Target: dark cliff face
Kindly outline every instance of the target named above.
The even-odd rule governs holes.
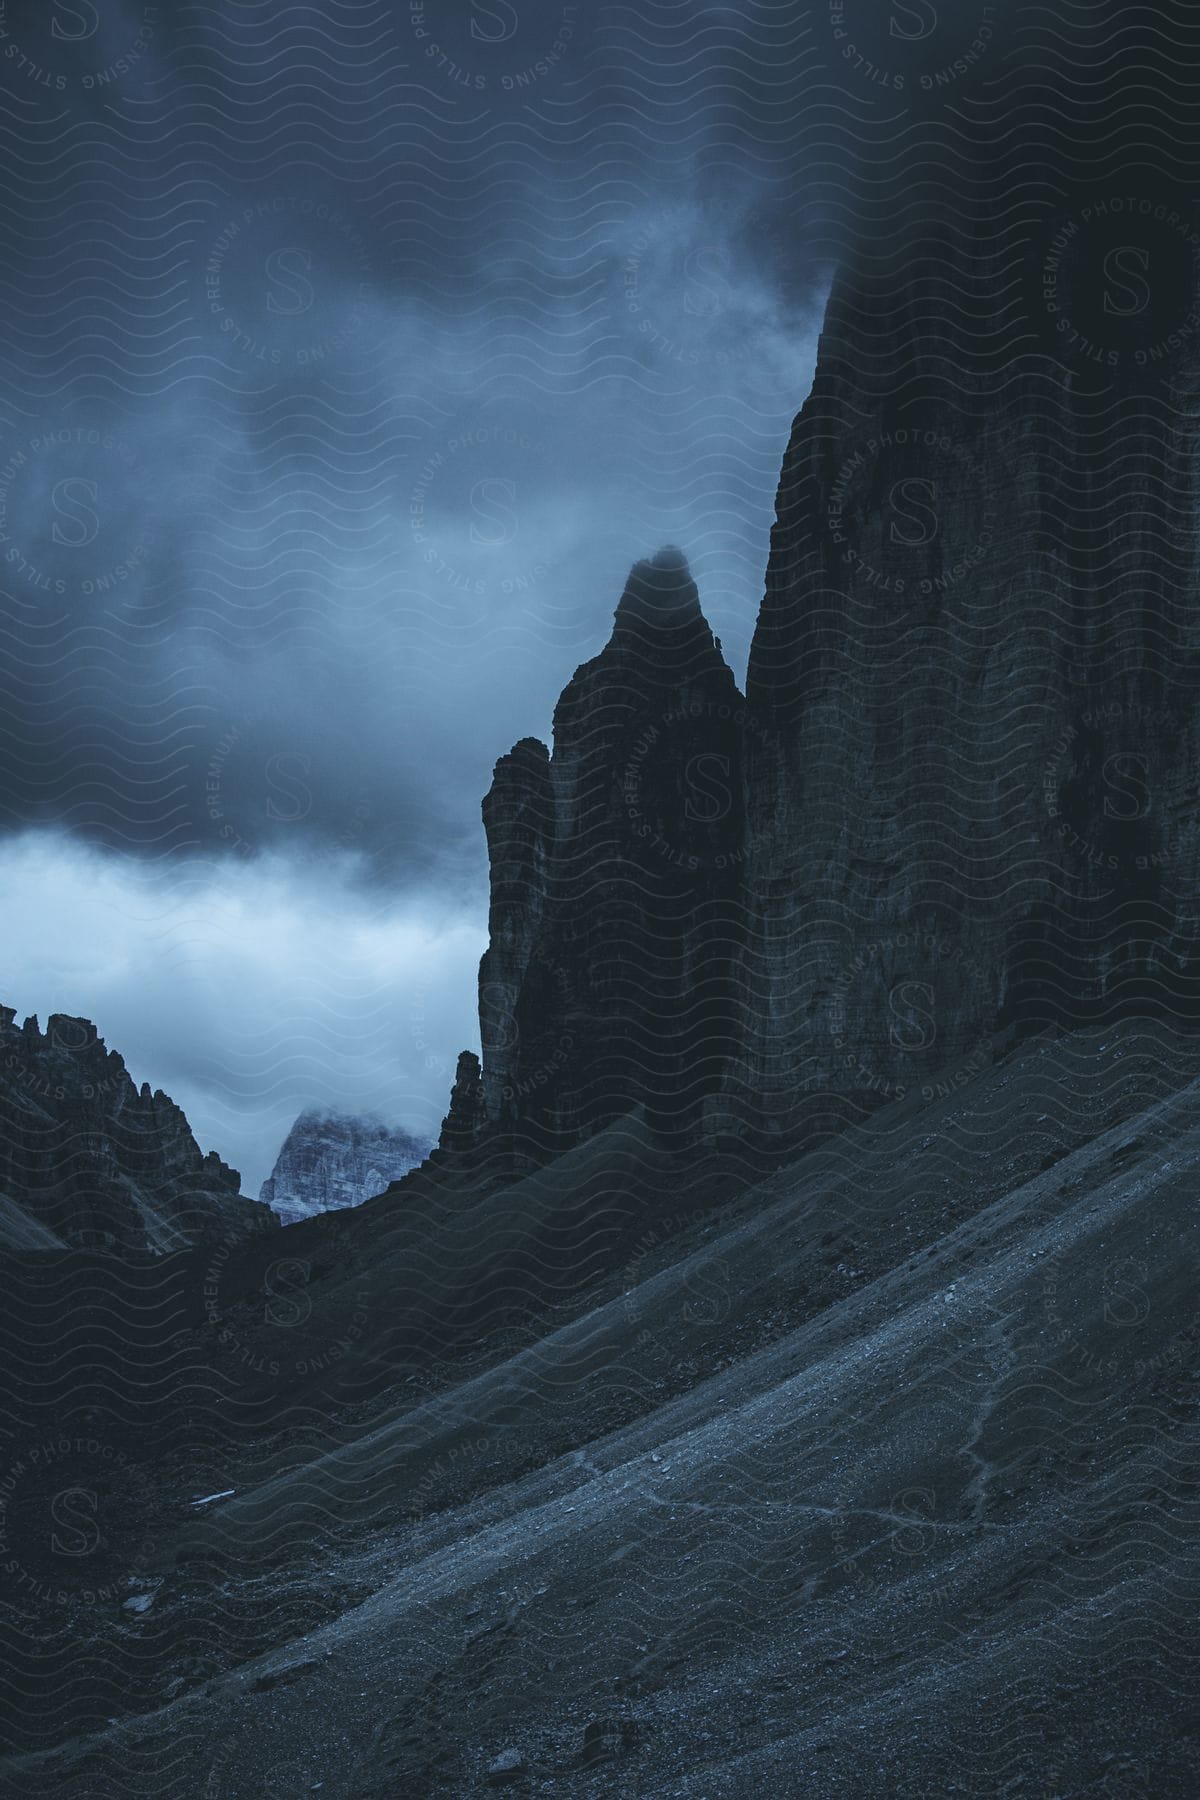
[[[17,1028],[11,1007],[0,1009],[0,1215],[6,1242],[18,1249],[65,1247],[164,1252],[200,1242],[235,1241],[276,1224],[268,1209],[239,1195],[239,1176],[214,1153],[201,1153],[181,1109],[162,1091],[134,1085],[118,1052],[108,1051],[90,1021],[52,1014],[44,1035],[33,1017]]]
[[[1200,878],[1199,571],[1200,230],[1167,200],[1111,206],[1065,187],[1034,214],[1003,208],[1004,181],[993,171],[960,230],[932,221],[917,244],[882,233],[861,267],[850,258],[830,298],[814,383],[786,450],[762,607],[743,700],[708,629],[683,561],[672,551],[634,569],[606,649],[572,677],[556,710],[554,752],[526,739],[501,761],[484,809],[493,873],[490,947],[481,970],[482,1075],[476,1134],[493,1145],[506,1135],[540,1158],[640,1103],[684,1142],[730,1134],[749,1147],[810,1140],[895,1097],[966,1080],[991,1057],[994,1034],[1153,1014],[1190,1030],[1200,1014],[1195,895]],[[1120,270],[1155,272],[1145,292],[1119,285]]]
[[[699,597],[681,552],[669,549],[633,569],[604,650],[577,670],[555,709],[553,755],[535,740],[524,740],[500,761],[484,809],[492,872],[490,945],[480,969],[482,1133],[489,1145],[541,1160],[641,1104],[664,1135],[691,1135],[720,1084],[737,1008],[732,973],[742,930],[741,868],[744,855],[744,702],[701,610]]]
[[[784,464],[764,602],[747,674],[748,701],[771,729],[749,745],[749,902],[756,924],[745,980],[774,1001],[754,1018],[745,1067],[770,1129],[803,1119],[802,1089],[871,1103],[970,1064],[1000,1023],[1028,1029],[1148,1011],[1190,1024],[1198,1007],[1195,894],[1200,848],[1197,826],[1197,441],[1193,423],[1200,369],[1191,336],[1168,348],[1199,292],[1194,271],[1178,288],[1173,228],[1152,214],[1082,216],[1078,235],[1052,215],[1031,230],[975,227],[928,262],[843,274],[830,303],[813,390],[795,425]],[[1148,317],[1103,312],[1104,284],[1116,253],[1138,268],[1168,269]],[[1081,347],[1054,327],[1065,310],[1086,318],[1104,344]],[[1187,227],[1186,256],[1196,263],[1200,236]]]

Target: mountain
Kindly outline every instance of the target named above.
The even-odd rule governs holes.
[[[439,1150],[388,1192],[188,1260],[166,1295],[135,1262],[76,1319],[64,1361],[74,1396],[103,1355],[140,1368],[183,1368],[187,1381],[110,1383],[103,1396],[110,1465],[41,1461],[48,1396],[33,1385],[3,1513],[7,1547],[22,1574],[13,1653],[28,1703],[9,1712],[11,1793],[154,1792],[166,1765],[180,1793],[330,1792],[342,1800],[552,1790],[575,1796],[1048,1792],[1094,1797],[1194,1793],[1198,1214],[1198,1045],[1144,975],[1161,955],[1151,912],[1125,963],[1104,962],[1080,923],[1089,883],[1047,883],[1095,987],[1022,991],[1000,962],[994,987],[973,978],[969,946],[1008,942],[1028,915],[1019,879],[959,898],[932,922],[902,913],[901,869],[919,894],[938,847],[957,854],[946,818],[927,820],[917,737],[911,790],[872,748],[868,688],[831,704],[801,766],[783,733],[805,729],[776,695],[742,703],[675,552],[634,570],[609,645],[567,685],[551,752],[526,739],[501,763],[485,811],[492,861],[492,935],[481,973],[482,1060],[461,1056]],[[103,1517],[103,1563],[75,1562],[45,1528],[69,1481]],[[13,1278],[0,1358],[19,1370],[48,1311],[44,1287]],[[1098,831],[1112,818],[1082,778],[1071,789]],[[896,812],[888,824],[866,804],[886,776]],[[836,925],[858,947],[835,988]],[[805,998],[836,993],[836,1030]],[[915,1002],[939,1029],[917,1043]],[[704,808],[719,778],[729,804]]]
[[[485,1791],[604,1795],[1049,1793],[1095,1799],[1195,1792],[1196,1457],[1200,1445],[1198,1047],[1193,1027],[1189,861],[1196,843],[1190,510],[1167,517],[1169,493],[1189,494],[1195,435],[1159,416],[1163,447],[1143,457],[1150,394],[1094,389],[1044,368],[940,395],[934,441],[913,443],[905,400],[922,393],[934,275],[892,289],[849,267],[833,291],[812,396],[785,455],[766,592],[743,699],[677,550],[636,565],[606,643],[564,690],[550,747],[524,738],[500,761],[483,810],[491,863],[490,943],[479,972],[482,1056],[461,1055],[439,1148],[395,1188],[189,1261],[169,1293],[132,1261],[71,1332],[71,1391],[115,1344],[120,1368],[184,1369],[186,1380],[116,1385],[103,1393],[108,1443],[131,1447],[105,1484],[71,1473],[108,1521],[102,1593],[45,1530],[65,1479],[19,1446],[39,1449],[51,1395],[30,1374],[30,1422],[19,1440],[6,1543],[28,1578],[15,1643],[22,1692],[41,1696],[9,1718],[12,1793],[328,1791],[342,1800]],[[45,1287],[12,1280],[1,1360],[37,1370]],[[1091,435],[1119,420],[1108,472],[1090,454]],[[998,458],[981,502],[964,473]]]
[[[814,379],[784,452],[765,586],[742,696],[706,623],[685,561],[672,549],[633,570],[607,646],[569,681],[555,712],[553,752],[526,738],[499,762],[483,809],[492,865],[490,942],[479,977],[482,1056],[478,1144],[542,1161],[641,1102],[679,1142],[738,1141],[753,1167],[855,1122],[886,1100],[970,1076],[994,1033],[1157,1015],[1190,1033],[1200,1018],[1200,641],[1200,434],[1200,238],[1177,184],[1186,143],[1166,140],[1161,195],[1105,200],[1095,184],[1123,179],[1129,144],[1162,124],[1132,116],[1112,139],[1100,96],[1095,160],[1076,168],[1055,110],[1034,83],[1029,142],[1045,140],[1061,180],[1010,205],[1028,172],[1005,131],[977,163],[959,146],[961,192],[951,217],[918,186],[894,218],[873,198],[867,229],[843,257],[826,309]],[[1118,288],[1124,264],[1153,272],[1133,297]]]
[[[26,1708],[7,1793],[147,1792],[168,1757],[179,1792],[253,1794],[286,1772],[294,1792],[327,1786],[343,1800],[463,1796],[501,1783],[580,1796],[1036,1792],[1097,1797],[1194,1793],[1195,1499],[1199,1131],[1196,1080],[1170,1031],[1124,1023],[997,1046],[994,1064],[930,1105],[894,1100],[830,1144],[784,1162],[768,1181],[729,1189],[716,1174],[673,1178],[644,1125],[611,1126],[510,1188],[448,1199],[444,1234],[381,1202],[288,1231],[313,1272],[301,1331],[277,1434],[248,1422],[280,1377],[248,1361],[237,1415],[203,1482],[155,1475],[140,1534],[122,1539],[115,1569],[147,1610],[119,1625],[101,1607],[76,1607],[71,1640],[72,1727]],[[397,1313],[435,1318],[513,1280],[513,1231],[552,1252],[563,1210],[633,1188],[628,1233],[521,1335],[482,1330],[467,1361],[443,1360],[375,1404],[350,1406]],[[358,1414],[301,1451],[294,1420]],[[55,1667],[42,1611],[30,1654]],[[338,1224],[338,1253],[316,1251],[316,1230]]]
[[[786,449],[764,599],[748,667],[747,702],[764,727],[748,745],[748,901],[755,925],[743,979],[766,1003],[749,1007],[744,1076],[768,1131],[804,1128],[799,1085],[842,1094],[848,1110],[965,1068],[993,1030],[1011,1020],[1026,1029],[1158,1012],[1189,1029],[1200,1011],[1197,920],[1188,900],[1200,876],[1200,640],[1196,628],[1200,441],[1185,421],[1200,385],[1200,359],[1194,339],[1158,366],[1140,363],[1134,333],[1107,330],[1117,362],[1064,367],[1029,323],[1030,296],[1020,278],[1031,223],[993,214],[932,257],[846,267],[830,299],[814,383]],[[1103,279],[1104,255],[1123,230],[1147,257],[1162,251],[1126,220],[1072,254],[1071,291]]]
[[[994,394],[981,386],[955,407],[951,435],[943,360],[923,349],[938,282],[925,271],[881,294],[850,270],[832,294],[814,384],[786,450],[764,600],[743,699],[706,623],[685,560],[672,549],[633,569],[607,646],[571,678],[556,708],[553,752],[527,738],[499,761],[483,810],[491,863],[490,943],[480,969],[481,1066],[464,1125],[465,1086],[456,1088],[455,1140],[509,1168],[513,1155],[538,1164],[641,1104],[678,1144],[739,1141],[750,1164],[819,1139],[890,1099],[974,1072],[993,1033],[1160,1012],[1186,1030],[1200,1017],[1197,923],[1186,898],[1200,880],[1200,650],[1191,598],[1200,586],[1197,528],[1180,524],[1180,495],[1200,510],[1200,443],[1168,425],[1161,396],[1062,385],[1050,367]],[[1064,545],[1093,570],[1084,599],[1064,589]],[[1171,406],[1200,376],[1194,352],[1173,376]],[[871,349],[875,324],[903,374]]]
[[[907,13],[867,45],[919,39],[930,84],[910,116],[898,88],[840,88],[826,65],[788,124],[803,136],[827,104],[847,121],[810,138],[814,200],[849,142],[841,240],[814,382],[788,443],[744,699],[675,549],[633,569],[607,641],[563,690],[550,746],[524,737],[500,761],[483,811],[491,861],[490,943],[480,972],[481,1056],[461,1055],[438,1150],[397,1189],[172,1266],[170,1288],[134,1259],[101,1291],[85,1258],[69,1259],[86,1301],[49,1357],[46,1325],[65,1316],[54,1257],[18,1257],[0,1324],[0,1365],[30,1373],[0,1482],[16,1677],[0,1791],[48,1795],[321,1793],[325,1800],[453,1799],[483,1792],[737,1800],[757,1795],[1193,1796],[1195,1792],[1200,1413],[1200,1046],[1195,1029],[1197,478],[1200,315],[1185,71],[1200,53],[1196,19],[1174,7],[1072,17],[1011,8],[977,87],[957,89],[940,40]],[[100,1533],[64,1537],[61,1501],[85,1495]]]
[[[275,1224],[270,1211],[240,1194],[240,1177],[213,1152],[202,1153],[181,1110],[162,1090],[135,1087],[119,1054],[108,1050],[90,1020],[51,1014],[44,1034],[33,1016],[17,1027],[13,1008],[0,1007],[0,1236],[11,1249],[71,1248],[117,1252],[150,1251],[159,1254],[205,1243],[234,1244]]]
[[[299,1114],[284,1141],[271,1174],[262,1185],[259,1200],[272,1208],[286,1225],[319,1213],[355,1206],[402,1178],[426,1159],[432,1146],[397,1128],[390,1127],[376,1119],[311,1108]]]
[[[604,649],[575,672],[555,707],[553,751],[527,738],[499,761],[483,810],[491,867],[489,943],[478,978],[482,1057],[476,1138],[493,1155],[543,1161],[641,1104],[668,1135],[691,1137],[715,1088],[736,1008],[731,979],[741,926],[741,863],[744,853],[742,778],[744,702],[704,615],[684,556],[672,546],[632,569]]]

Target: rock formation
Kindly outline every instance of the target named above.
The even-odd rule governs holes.
[[[937,220],[889,237],[885,221],[862,258],[848,257],[829,301],[813,386],[786,449],[762,607],[742,698],[705,621],[682,556],[671,550],[633,570],[607,647],[571,679],[556,709],[553,753],[527,739],[501,760],[483,810],[492,862],[491,941],[481,969],[481,1141],[543,1158],[641,1103],[681,1143],[735,1139],[750,1150],[811,1140],[897,1096],[964,1080],[988,1058],[994,1033],[1152,1013],[1189,1028],[1200,1013],[1195,893],[1200,882],[1200,637],[1196,623],[1200,443],[1193,424],[1200,385],[1200,233],[1167,198],[1114,204],[1067,190],[1034,221],[1003,208],[1004,167],[973,195],[965,226]],[[1125,308],[1112,257],[1156,273],[1143,307]]]
[[[439,1165],[448,1158],[472,1157],[485,1141],[487,1124],[483,1103],[481,1070],[479,1058],[474,1052],[464,1051],[458,1057],[448,1111],[442,1122],[438,1145],[432,1156]]]
[[[118,1052],[108,1050],[91,1022],[61,1014],[51,1014],[44,1034],[34,1016],[17,1028],[13,1008],[0,1007],[0,1228],[9,1247],[33,1249],[60,1246],[122,1252],[132,1250],[164,1252],[203,1242],[233,1242],[275,1225],[271,1212],[239,1194],[240,1176],[213,1153],[202,1153],[181,1110],[163,1091],[134,1085]]]
[[[721,1082],[737,1007],[732,977],[741,936],[745,816],[743,757],[746,717],[744,701],[701,610],[683,554],[669,547],[631,572],[606,648],[576,671],[555,708],[553,751],[527,738],[500,760],[483,810],[491,860],[490,944],[480,969],[481,1081],[476,1139],[493,1151],[543,1160],[641,1104],[667,1137],[692,1134]]]
[[[769,728],[748,747],[751,945],[745,969],[749,1026],[742,1099],[763,1094],[765,1130],[797,1128],[809,1093],[839,1093],[854,1106],[954,1077],[1006,1021],[1026,1030],[1136,1012],[1192,1022],[1200,995],[1194,895],[1200,868],[1196,610],[1200,444],[1188,423],[1200,380],[1194,335],[1166,352],[1200,287],[1157,295],[1152,322],[1102,311],[1103,286],[1115,252],[1159,271],[1173,228],[1159,220],[1070,201],[1039,225],[1037,275],[1000,283],[995,272],[1030,264],[1029,220],[1003,216],[997,200],[966,233],[939,239],[939,254],[848,265],[830,300],[813,389],[795,424],[782,472],[766,590],[748,670],[748,702]],[[1104,344],[1099,363],[1052,327],[1060,316],[1083,320]]]
[[[421,1164],[432,1147],[401,1129],[390,1127],[377,1119],[311,1108],[299,1114],[283,1143],[271,1174],[262,1185],[259,1198],[276,1212],[284,1224],[356,1205],[377,1194]]]

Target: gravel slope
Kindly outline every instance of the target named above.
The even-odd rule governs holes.
[[[610,1795],[1194,1793],[1200,1770],[1186,1706],[1197,1676],[1200,1383],[1197,1192],[1200,1167],[1200,1086],[1182,1085],[1161,1039],[1129,1027],[1119,1035],[1044,1042],[1016,1051],[935,1107],[894,1109],[737,1199],[723,1195],[596,1288],[595,1303],[538,1341],[315,1459],[281,1468],[157,1535],[150,1561],[161,1584],[150,1619],[219,1620],[223,1665],[161,1706],[6,1770],[12,1793],[248,1795],[319,1792],[325,1800],[487,1793]],[[259,1614],[256,1647],[235,1622],[250,1596]]]

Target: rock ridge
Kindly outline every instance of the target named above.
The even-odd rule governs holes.
[[[15,1210],[9,1222],[13,1247],[36,1247],[35,1239],[46,1232],[59,1245],[83,1249],[164,1253],[197,1243],[238,1240],[276,1224],[268,1209],[240,1195],[240,1176],[214,1152],[202,1153],[180,1108],[162,1090],[133,1084],[120,1053],[108,1049],[90,1020],[52,1013],[43,1034],[35,1015],[17,1027],[15,1010],[0,1006],[0,1192]]]

